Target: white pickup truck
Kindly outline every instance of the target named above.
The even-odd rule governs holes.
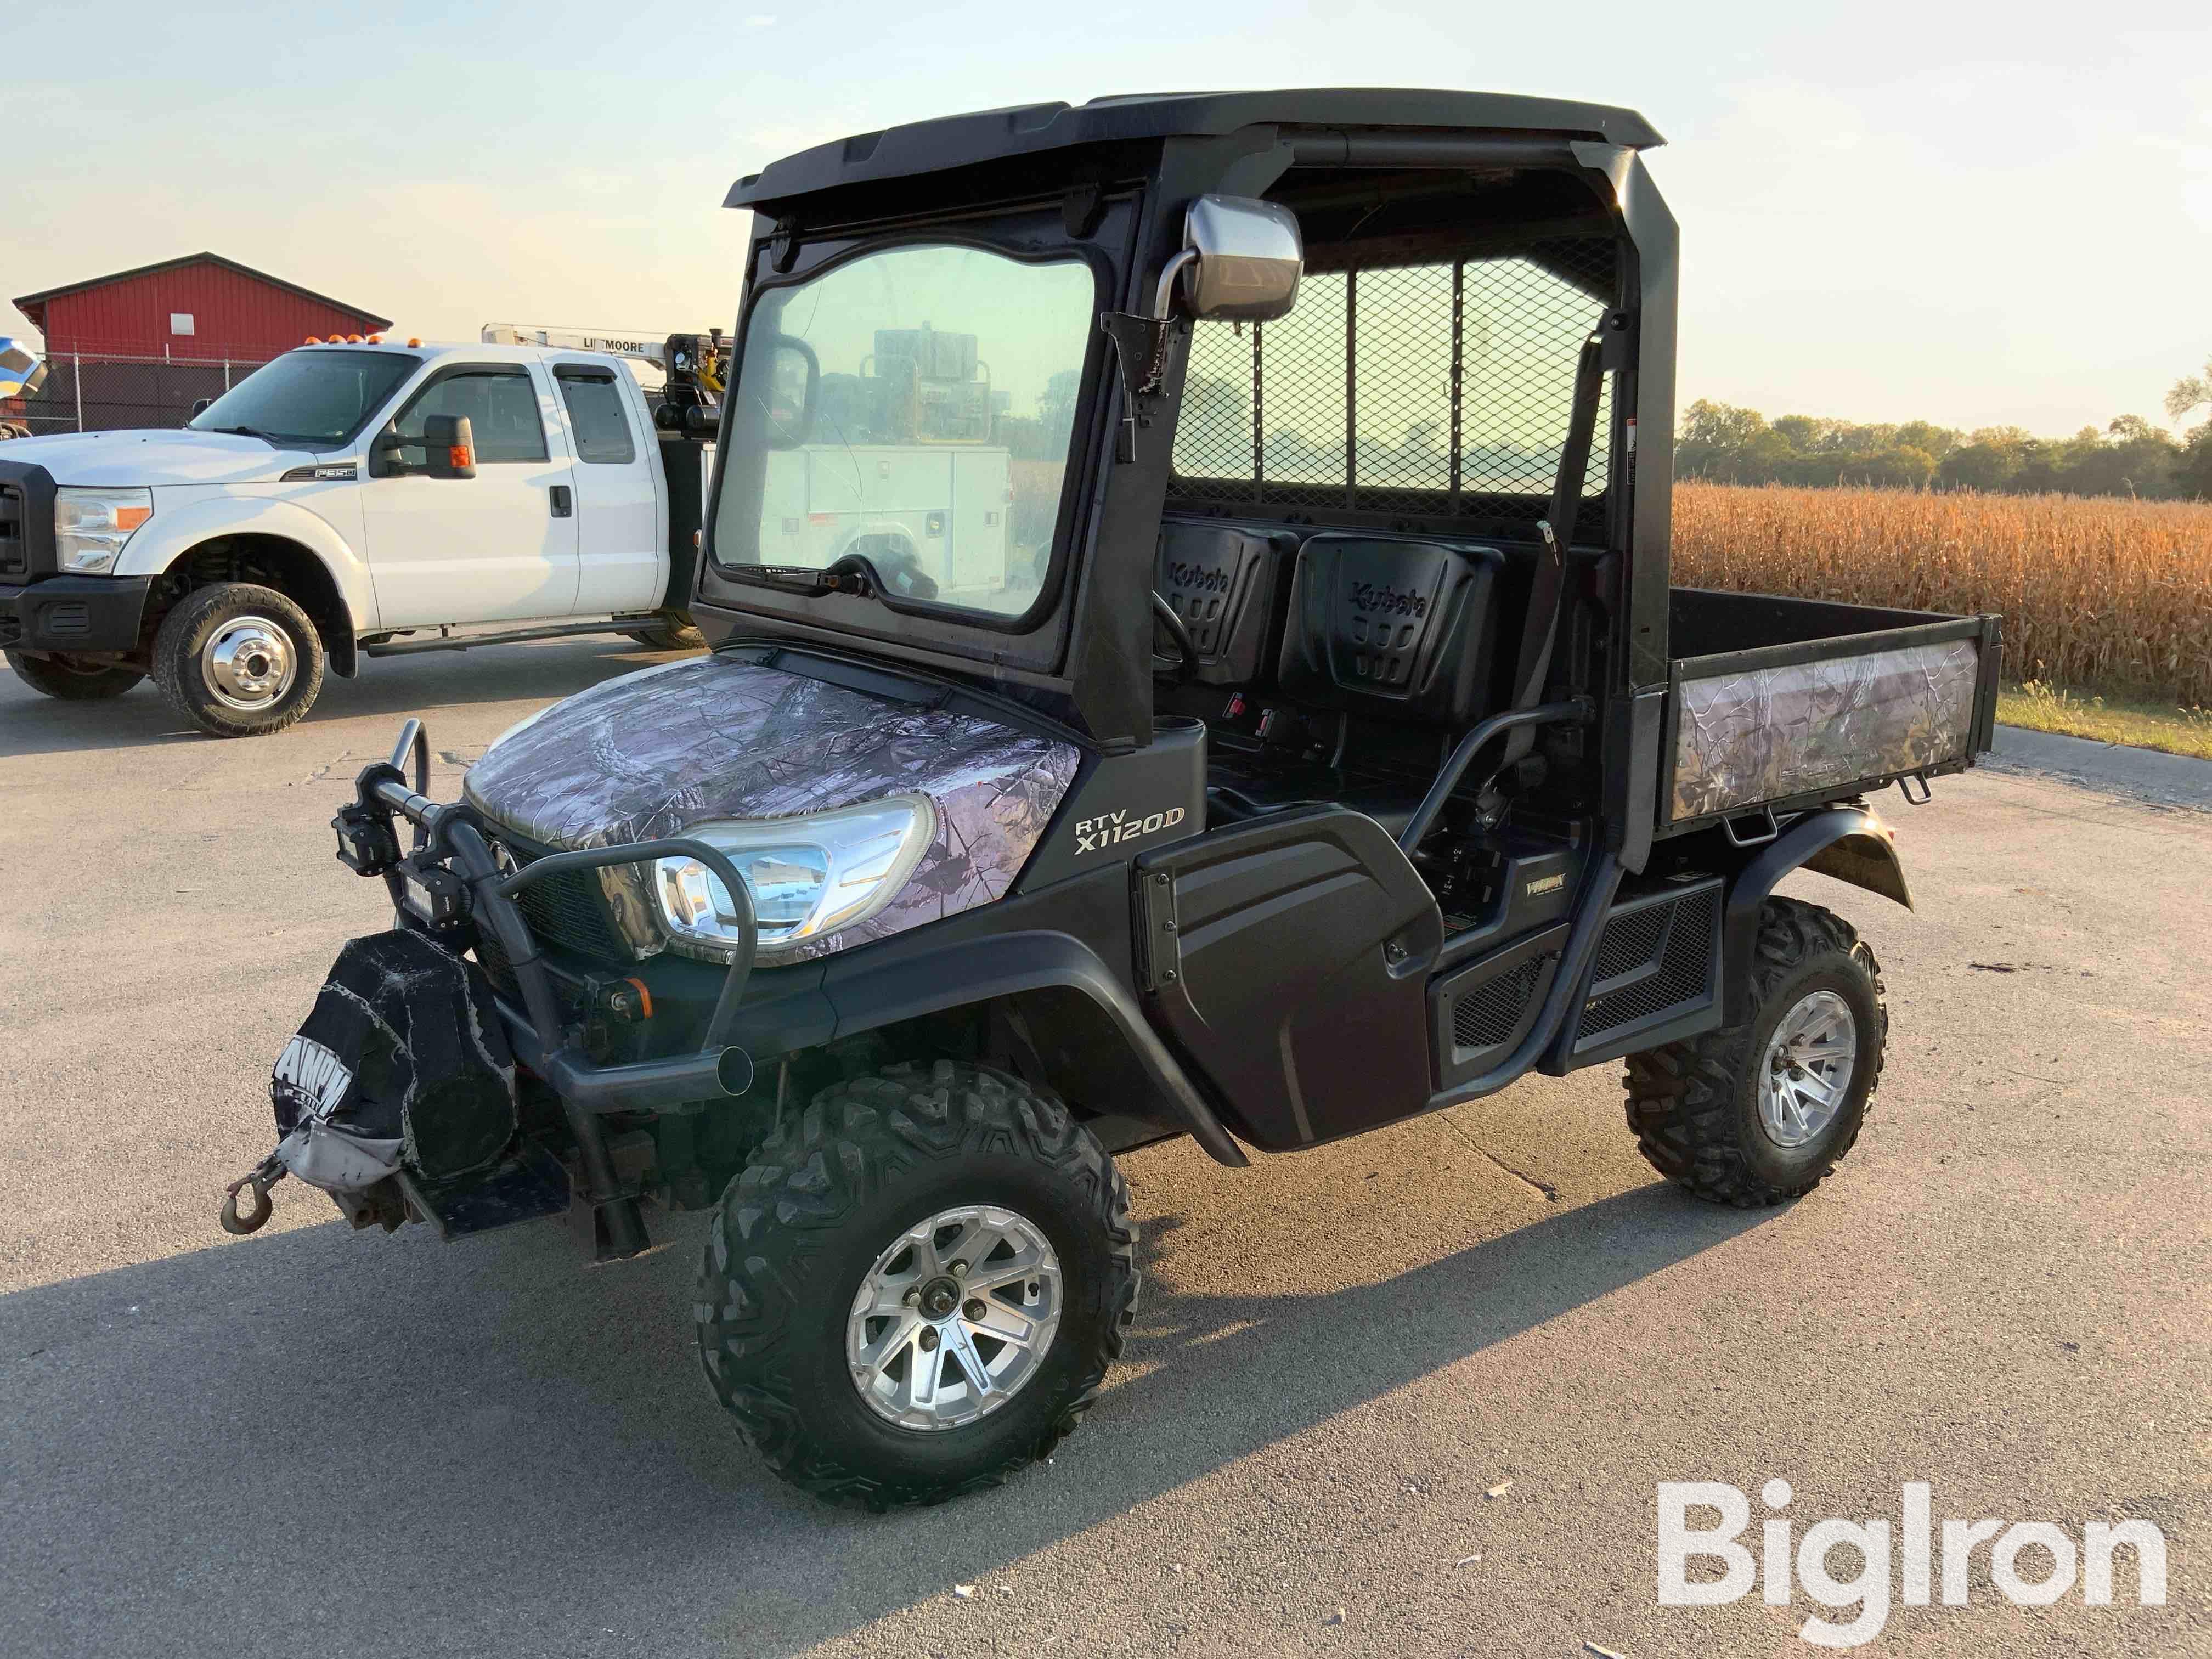
[[[16,439],[0,446],[0,645],[18,677],[46,695],[79,701],[118,696],[149,676],[201,731],[224,737],[274,732],[303,716],[329,672],[351,677],[363,658],[593,632],[626,632],[659,649],[702,644],[686,609],[695,574],[703,458],[714,413],[684,374],[678,336],[668,343],[671,399],[657,410],[617,353],[547,344],[313,343],[278,357],[216,400],[180,431],[118,431]],[[502,623],[514,628],[457,635],[453,629]]]

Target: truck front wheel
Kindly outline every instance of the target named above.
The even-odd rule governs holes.
[[[140,671],[108,663],[86,661],[67,655],[35,655],[13,648],[4,653],[9,667],[26,684],[46,696],[65,701],[100,701],[118,696],[134,688],[145,677]]]
[[[1745,1207],[1769,1206],[1807,1194],[1831,1172],[1856,1140],[1882,1070],[1888,1022],[1880,970],[1874,955],[1849,924],[1825,908],[1793,899],[1769,898],[1762,907],[1751,971],[1752,1007],[1746,1021],[1628,1059],[1626,1118],[1644,1158],[1665,1176],[1702,1199]]]
[[[671,651],[703,649],[707,641],[688,611],[679,609],[665,609],[654,613],[654,626],[640,631],[636,637],[648,648],[658,651]]]
[[[192,591],[166,616],[157,630],[154,651],[155,679],[167,697],[200,730],[216,738],[261,735],[278,732],[300,720],[313,704],[323,684],[326,653],[313,623],[295,602],[273,588],[247,583],[222,583]]]
[[[827,1089],[757,1152],[725,1194],[710,1229],[696,1311],[707,1377],[748,1440],[782,1478],[821,1497],[878,1510],[933,1503],[992,1485],[1050,1449],[1076,1425],[1122,1347],[1139,1287],[1126,1182],[1094,1138],[1052,1097],[998,1072],[941,1060],[932,1067],[901,1066]]]

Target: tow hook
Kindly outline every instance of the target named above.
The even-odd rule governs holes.
[[[237,1236],[252,1235],[265,1224],[273,1212],[269,1190],[289,1172],[283,1164],[273,1153],[250,1173],[228,1184],[218,1219],[224,1231]],[[240,1209],[240,1194],[247,1188],[252,1193],[251,1207],[242,1215]]]

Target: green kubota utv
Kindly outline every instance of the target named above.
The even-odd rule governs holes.
[[[250,1231],[286,1172],[325,1188],[356,1226],[423,1221],[449,1238],[555,1212],[585,1221],[604,1260],[647,1249],[646,1205],[712,1209],[695,1310],[707,1379],[776,1472],[815,1492],[879,1506],[930,1502],[998,1480],[1071,1429],[1123,1347],[1139,1284],[1127,1189],[1112,1154],[1179,1134],[1234,1169],[1496,1093],[1522,1078],[1626,1060],[1628,1128],[1659,1172],[1704,1200],[1759,1206],[1808,1193],[1853,1146],[1881,1069],[1887,1021],[1875,957],[1843,919],[1774,889],[1801,867],[1910,903],[1891,835],[1864,797],[1894,782],[1911,801],[1988,747],[1999,662],[1996,622],[1669,586],[1677,232],[1638,155],[1660,139],[1632,111],[1455,91],[1305,90],[1112,99],[955,116],[818,146],[737,183],[755,226],[691,609],[714,649],[581,692],[512,729],[470,770],[461,801],[432,802],[416,724],[336,819],[340,859],[390,886],[394,928],[349,945],[273,1078],[278,1149],[231,1191],[224,1223]]]

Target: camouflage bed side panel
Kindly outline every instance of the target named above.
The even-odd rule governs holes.
[[[731,657],[705,656],[622,678],[569,698],[490,750],[467,774],[466,796],[489,817],[550,848],[584,848],[675,836],[708,821],[775,819],[858,805],[902,792],[927,793],[937,811],[937,836],[901,894],[868,921],[776,952],[785,962],[824,954],[937,920],[1001,896],[1013,883],[1073,781],[1079,755],[1075,746],[979,715],[897,702]],[[620,926],[629,904],[631,866],[604,872]]]
[[[1668,817],[1675,823],[1871,778],[1911,772],[1966,757],[1975,705],[1978,657],[1974,640],[1957,640],[1682,683]]]

